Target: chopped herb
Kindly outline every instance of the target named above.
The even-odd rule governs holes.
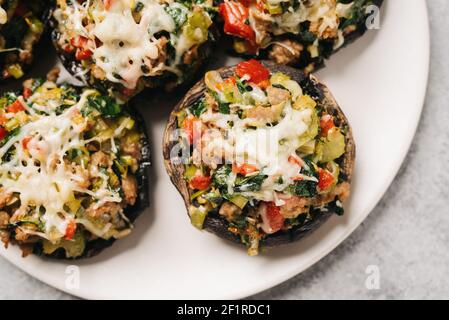
[[[230,110],[229,103],[228,103],[221,101],[220,97],[218,96],[217,92],[213,91],[209,91],[210,93],[214,98],[217,101],[218,105],[218,109],[220,113],[225,114],[230,114]]]
[[[197,101],[189,108],[191,113],[196,117],[200,117],[200,116],[206,109],[204,99],[202,99]]]
[[[266,175],[262,175],[258,174],[260,175],[254,175],[241,178],[239,176],[236,180],[234,191],[237,192],[258,191],[260,190],[263,182],[268,176]]]
[[[236,80],[236,84],[238,89],[241,94],[252,91],[254,89],[251,86],[247,85],[239,78]]]
[[[317,188],[318,182],[309,180],[298,180],[293,185],[288,187],[288,191],[295,195],[308,198],[313,197],[317,195]],[[303,159],[307,166],[303,167],[300,174],[318,179],[318,173],[314,170],[314,166],[309,157]]]
[[[93,108],[99,111],[103,116],[108,117],[114,117],[120,114],[121,112],[121,107],[116,101],[116,100],[109,96],[96,96],[94,97],[89,97],[88,100],[88,107]]]
[[[231,166],[229,165],[223,165],[214,172],[213,177],[212,176],[214,186],[216,187],[221,191],[224,189],[227,193],[227,181],[229,176],[231,172]]]
[[[164,8],[167,13],[172,17],[174,22],[175,22],[176,30],[178,31],[182,25],[186,22],[187,18],[187,8],[182,8],[180,4],[178,2],[178,6],[167,6]]]
[[[8,135],[0,142],[0,146],[2,146],[6,144],[11,138],[18,135],[20,131],[20,127],[18,127],[12,130],[13,131],[8,132]]]
[[[229,104],[225,103],[221,103],[220,101],[219,106],[219,112],[223,114],[230,114],[230,109]]]
[[[235,227],[241,230],[246,228],[247,224],[246,216],[242,214],[243,215],[238,215],[229,223],[230,227]]]

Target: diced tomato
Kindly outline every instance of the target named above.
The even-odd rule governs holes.
[[[324,169],[319,168],[318,173],[319,173],[319,177],[318,188],[321,190],[325,190],[329,188],[334,182],[334,178],[332,174],[328,171]]]
[[[267,202],[266,205],[266,215],[270,226],[272,230],[272,234],[282,229],[285,220],[283,216],[281,215],[280,211],[280,207],[276,206],[274,202]]]
[[[33,93],[31,89],[29,88],[24,88],[23,91],[23,97],[26,99],[28,99],[32,94]]]
[[[77,36],[73,38],[70,41],[71,46],[75,47],[76,48],[81,47],[87,43],[87,38],[81,36]]]
[[[246,175],[259,171],[259,170],[256,166],[248,164],[241,164],[241,165],[234,163],[232,166],[232,172],[238,174]]]
[[[325,115],[321,117],[320,121],[321,135],[326,137],[329,131],[330,130],[335,127],[334,121],[332,116],[330,115]]]
[[[77,227],[76,222],[73,218],[72,221],[71,219],[67,225],[64,238],[66,240],[72,240],[75,234],[76,230]]]
[[[112,4],[112,0],[103,0],[103,3],[106,10],[109,10]]]
[[[23,149],[27,150],[28,148],[28,143],[31,141],[32,137],[30,136],[26,136],[28,137],[23,138],[21,142]]]
[[[208,189],[211,183],[211,178],[210,176],[196,175],[190,180],[189,185],[191,189],[199,190],[203,190]]]
[[[254,59],[250,59],[250,60],[239,63],[236,67],[236,73],[240,78],[245,76],[249,77],[249,81],[257,84],[265,82],[269,79],[270,73],[268,69],[263,66],[260,62]]]
[[[7,107],[6,109],[8,113],[16,113],[25,110],[25,109],[22,104],[19,100],[16,100],[16,101]]]
[[[6,129],[2,127],[0,127],[0,141],[4,139],[7,135],[8,133]]]
[[[247,20],[249,16],[249,9],[245,5],[240,2],[234,1],[225,1],[219,5],[219,14],[223,17],[224,21],[224,32],[228,34],[242,38],[247,40],[252,43],[254,43],[255,37],[255,33],[251,26],[247,24]]]

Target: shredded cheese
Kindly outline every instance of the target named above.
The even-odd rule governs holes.
[[[93,53],[92,57],[96,66],[100,68],[105,74],[106,79],[112,82],[121,84],[128,89],[135,89],[141,78],[161,75],[165,71],[173,72],[178,76],[182,76],[182,72],[179,68],[183,55],[199,42],[186,36],[183,30],[176,30],[177,26],[175,20],[165,9],[169,7],[188,16],[190,10],[180,3],[172,1],[140,0],[142,8],[139,12],[140,19],[136,20],[134,13],[135,1],[117,0],[113,1],[110,7],[106,9],[105,6],[90,0],[80,4],[76,1],[72,1],[70,5],[62,6],[55,11],[54,15],[67,37],[71,38],[82,36],[90,40],[86,47]],[[174,59],[168,59],[167,42],[174,48],[175,55]],[[167,32],[169,39],[154,36],[161,32]],[[93,22],[86,26],[82,23],[86,20]],[[201,34],[202,30],[196,30]]]
[[[26,212],[31,207],[35,208],[35,218],[44,224],[44,231],[47,239],[54,242],[64,236],[69,221],[74,219],[75,212],[67,211],[67,204],[75,199],[74,192],[83,193],[96,199],[98,206],[106,202],[121,202],[121,198],[118,192],[110,190],[107,183],[108,178],[98,171],[95,175],[103,179],[103,183],[94,191],[80,187],[81,176],[71,170],[70,165],[65,162],[64,157],[69,150],[85,147],[87,142],[82,135],[87,121],[84,117],[82,122],[75,122],[74,118],[86,103],[89,96],[97,93],[93,90],[86,90],[81,96],[79,102],[65,110],[60,114],[50,109],[47,114],[38,114],[30,111],[34,120],[22,126],[19,133],[14,136],[0,148],[0,158],[3,159],[0,164],[0,185],[8,192],[17,193],[20,199],[22,212]],[[89,231],[100,236],[100,233],[93,224],[88,225],[84,223]],[[27,106],[22,98],[21,103],[27,110],[32,111],[34,106]],[[25,147],[22,141],[25,137],[29,140]],[[35,94],[32,98],[39,100],[39,94]],[[10,152],[13,148],[14,152]]]
[[[204,155],[224,156],[227,163],[235,162],[252,164],[261,169],[260,174],[267,175],[260,191],[254,192],[241,192],[243,196],[253,197],[266,201],[275,201],[276,191],[282,191],[289,185],[293,183],[293,178],[298,176],[301,167],[289,162],[288,158],[301,146],[300,136],[307,131],[311,119],[312,113],[311,109],[299,110],[292,109],[291,102],[286,102],[284,109],[284,117],[274,126],[267,126],[254,129],[247,126],[255,120],[251,118],[240,119],[237,114],[220,114],[210,110],[202,114],[200,118],[204,124],[226,130],[226,135],[203,136],[202,154]],[[232,194],[232,188],[236,177],[231,174],[228,180],[228,191]],[[276,182],[280,176],[283,181],[281,185]],[[232,122],[232,128],[228,124]]]

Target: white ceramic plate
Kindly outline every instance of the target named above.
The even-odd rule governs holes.
[[[426,5],[424,0],[395,0],[386,2],[382,11],[381,30],[372,31],[352,45],[338,53],[318,75],[330,87],[352,124],[357,145],[357,158],[352,197],[344,217],[333,217],[315,233],[302,242],[286,246],[257,257],[248,257],[244,248],[225,242],[210,234],[198,231],[190,225],[180,196],[170,182],[163,166],[161,143],[163,129],[170,109],[176,102],[180,95],[160,96],[142,102],[148,106],[141,108],[145,116],[153,144],[152,205],[137,222],[135,232],[128,238],[120,241],[93,259],[74,263],[79,267],[80,283],[79,290],[65,284],[72,269],[65,268],[74,262],[58,262],[32,257],[21,259],[18,248],[1,249],[0,254],[33,276],[52,286],[84,298],[141,298],[160,299],[171,298],[198,299],[241,298],[272,287],[305,270],[326,255],[351,234],[366,217],[382,196],[396,174],[412,141],[424,101],[428,73],[429,53],[429,34]],[[229,59],[219,56],[214,64],[233,63]]]

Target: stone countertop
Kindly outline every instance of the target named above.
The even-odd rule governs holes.
[[[422,118],[413,144],[399,173],[382,200],[360,227],[333,252],[305,272],[276,287],[251,297],[258,299],[416,299],[449,298],[449,281],[447,264],[449,266],[449,208],[448,191],[449,173],[445,167],[449,162],[449,131],[446,126],[449,121],[449,109],[447,101],[449,94],[449,65],[447,61],[449,21],[445,18],[449,15],[449,3],[445,0],[428,0],[431,35],[431,65],[428,92]],[[22,272],[0,257],[0,299],[71,299],[72,297],[48,286]],[[379,271],[379,289],[368,289],[366,283],[372,271]]]

